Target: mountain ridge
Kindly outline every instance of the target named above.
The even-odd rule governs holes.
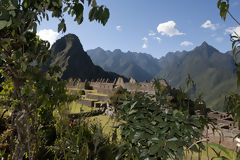
[[[61,76],[62,79],[67,79],[71,78],[76,79],[81,79],[82,81],[87,80],[96,80],[100,78],[103,78],[108,79],[111,81],[118,78],[118,77],[122,77],[125,81],[128,79],[115,73],[111,72],[106,72],[99,66],[94,65],[91,59],[84,50],[82,45],[79,39],[76,35],[72,34],[67,34],[61,38],[56,41],[53,45],[51,49],[53,53],[53,55],[49,61],[49,65],[52,66],[56,65],[60,67],[61,68],[63,72]]]
[[[112,51],[106,51],[100,48],[97,49],[102,51],[96,54],[94,49],[87,51],[93,62],[101,66],[105,69],[109,65],[107,70],[111,71],[115,71],[119,74],[123,74],[124,76],[128,77],[133,77],[138,80],[140,79],[133,76],[129,71],[127,76],[124,72],[125,71],[118,62],[120,59],[125,62],[125,67],[127,66],[130,68],[127,70],[134,70],[134,68],[130,65],[136,65],[144,71],[137,71],[140,72],[137,76],[141,76],[141,80],[145,79],[149,80],[153,78],[163,78],[167,80],[171,86],[184,88],[186,85],[186,79],[189,73],[197,85],[198,94],[203,93],[204,99],[211,108],[222,110],[223,108],[223,101],[226,94],[230,91],[236,91],[236,77],[234,71],[235,67],[233,57],[230,52],[223,53],[218,50],[204,41],[200,45],[189,51],[183,51],[169,52],[164,56],[158,59],[148,55],[147,53],[141,54],[143,53],[131,52],[129,51],[124,53],[119,49]],[[146,72],[152,76],[147,78],[143,75],[147,75]],[[110,60],[111,64],[108,63]]]

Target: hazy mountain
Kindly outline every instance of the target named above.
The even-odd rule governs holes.
[[[167,80],[172,87],[178,87],[185,88],[186,84],[186,79],[189,73],[195,82],[197,86],[197,91],[196,95],[202,92],[204,99],[207,102],[208,106],[217,109],[222,109],[225,96],[230,91],[236,91],[236,77],[234,71],[235,67],[234,63],[233,58],[230,51],[226,53],[222,53],[213,47],[209,45],[204,41],[201,45],[190,51],[185,51],[169,52],[163,57],[159,59],[153,58],[150,54],[131,52],[124,53],[120,50],[108,51],[98,48],[92,50],[86,51],[92,59],[95,64],[99,65],[105,69],[105,70],[112,71],[127,77],[133,77],[140,81],[146,80],[150,80],[154,77],[163,78]]]
[[[89,80],[101,78],[107,78],[111,80],[112,82],[116,77],[117,79],[120,75],[117,74],[112,72],[108,72],[104,71],[101,67],[94,65],[91,59],[83,49],[82,45],[80,41],[76,35],[72,34],[68,34],[63,37],[55,42],[52,47],[53,55],[49,63],[51,65],[57,65],[61,67],[63,71],[62,78],[65,79],[72,78],[74,79],[79,78],[82,80],[88,79]]]
[[[115,72],[119,74],[123,75],[129,78],[133,77],[138,81],[142,81],[146,80],[150,81],[160,70],[158,59],[152,57],[151,55],[143,53],[129,52],[125,53],[118,49],[114,50],[113,52],[109,51],[106,51],[101,48],[95,48],[97,49],[88,50],[87,52],[95,64],[101,66],[104,70],[109,71]]]
[[[169,62],[161,70],[158,76],[163,78],[167,80],[170,85],[177,87],[182,87],[186,86],[186,79],[188,74],[190,74],[192,78],[195,82],[197,86],[197,93],[203,93],[203,96],[209,106],[218,109],[222,109],[225,95],[230,91],[235,91],[237,86],[236,85],[236,77],[234,71],[235,67],[234,63],[233,58],[230,54],[223,54],[213,47],[209,45],[204,41],[200,46],[188,52],[184,51],[185,52],[179,52],[171,53],[171,57],[169,61],[166,60],[167,55],[159,60],[159,62],[165,61]]]

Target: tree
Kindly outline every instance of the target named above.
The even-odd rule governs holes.
[[[162,86],[157,79],[155,82],[155,95],[149,95],[145,93],[138,92],[131,95],[129,94],[118,109],[120,119],[125,122],[120,124],[121,134],[123,144],[120,148],[116,159],[164,159],[184,159],[184,151],[199,152],[204,149],[204,145],[200,142],[204,141],[203,136],[203,129],[213,122],[207,117],[207,113],[200,111],[201,115],[191,115],[186,108],[189,108],[188,104],[184,103],[176,109],[175,104],[181,104],[177,102],[172,102],[173,97],[168,87]],[[199,106],[199,99],[196,99],[195,104]],[[180,101],[186,101],[187,97],[183,97]]]
[[[105,25],[109,17],[109,11],[104,5],[98,6],[95,0],[8,0],[0,0],[0,51],[1,53],[0,58],[1,74],[5,78],[1,85],[3,89],[0,94],[1,109],[5,109],[11,111],[11,124],[12,134],[10,146],[11,154],[11,159],[22,159],[24,155],[31,159],[36,159],[40,150],[45,149],[45,146],[51,145],[55,141],[47,136],[55,133],[53,112],[60,107],[73,100],[75,97],[67,94],[66,84],[57,77],[57,73],[62,71],[57,67],[50,68],[45,72],[41,70],[41,66],[44,64],[51,54],[49,42],[43,41],[36,36],[37,26],[41,23],[42,19],[49,19],[49,15],[59,19],[58,32],[66,32],[66,26],[64,18],[64,13],[74,16],[77,23],[81,24],[83,20],[84,3],[86,2],[90,8],[89,19],[91,21],[95,20],[101,24]]]
[[[240,122],[240,106],[239,108],[240,102],[240,95],[236,93],[231,93],[230,95],[225,98],[225,105],[228,112],[234,117],[234,121],[236,122]],[[240,35],[237,34],[239,33],[234,32],[231,36],[232,45],[234,60],[235,60],[235,64],[237,68],[237,82],[239,88],[240,82],[240,62],[238,58],[239,58],[240,48]],[[220,10],[220,15],[225,22],[227,15],[229,15],[240,27],[240,22],[233,16],[229,10],[229,0],[218,0],[218,4],[217,5]],[[240,129],[240,124],[239,127]],[[240,136],[239,134],[238,136]]]

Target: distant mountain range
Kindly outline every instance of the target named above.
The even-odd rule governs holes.
[[[55,42],[52,47],[51,49],[53,53],[53,55],[50,59],[48,65],[52,66],[55,65],[60,66],[63,72],[61,76],[63,80],[64,79],[68,79],[70,78],[77,79],[81,79],[82,81],[87,80],[95,80],[105,78],[103,79],[108,79],[111,81],[119,77],[123,77],[125,81],[126,80],[128,79],[124,77],[112,72],[108,72],[104,71],[101,67],[94,65],[91,59],[83,49],[82,45],[80,41],[76,35],[72,34],[68,34],[63,37]]]
[[[234,61],[231,52],[223,53],[219,52],[218,50],[204,42],[201,45],[190,51],[174,52],[170,52],[160,59],[155,58],[148,54],[144,53],[129,52],[125,53],[118,49],[112,51],[106,51],[100,48],[93,49],[86,52],[84,51],[81,43],[77,36],[73,34],[68,34],[55,42],[52,47],[53,55],[50,59],[48,65],[52,66],[56,65],[60,66],[63,71],[62,76],[61,74],[62,79],[67,79],[71,78],[75,79],[79,78],[83,81],[86,80],[95,80],[104,78],[112,81],[116,78],[123,77],[126,82],[128,78],[132,77],[139,81],[150,80],[154,78],[165,78],[171,86],[185,88],[186,84],[186,79],[189,73],[197,86],[197,93],[194,95],[202,93],[204,99],[209,107],[219,110],[223,109],[224,96],[231,91],[237,91]]]
[[[179,87],[184,88],[186,85],[186,80],[188,73],[195,82],[197,86],[197,94],[202,93],[205,100],[210,107],[215,109],[222,110],[224,98],[226,94],[230,91],[236,91],[236,77],[234,72],[235,68],[233,58],[230,52],[224,53],[219,52],[218,50],[204,42],[201,45],[190,51],[174,52],[169,52],[163,57],[159,59],[155,58],[148,54],[144,53],[129,52],[123,53],[120,49],[112,51],[106,51],[100,48],[89,50],[87,52],[95,64],[101,66],[105,70],[115,72],[121,75],[128,77],[133,77],[139,81],[150,80],[153,78],[163,78],[167,80],[169,84],[175,87]]]
[[[121,75],[125,76],[129,78],[132,77],[136,79],[137,81],[152,80],[155,76],[157,74],[160,72],[160,67],[159,60],[155,58],[148,54],[142,53],[131,52],[123,53],[121,50],[117,49],[112,52],[110,51],[106,51],[100,48],[95,48],[97,49],[89,50],[87,52],[89,56],[90,56],[93,61],[94,64],[101,66],[104,70],[109,71],[115,72]]]

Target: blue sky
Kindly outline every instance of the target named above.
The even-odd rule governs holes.
[[[233,29],[239,33],[240,33],[240,27],[228,16],[225,22],[220,18],[217,6],[217,0],[102,0],[98,0],[97,3],[106,5],[110,11],[110,18],[107,24],[104,26],[96,22],[89,22],[88,17],[88,9],[85,8],[84,22],[80,25],[73,21],[72,16],[66,16],[67,32],[64,34],[71,33],[77,34],[85,50],[92,49],[99,47],[108,50],[120,49],[125,52],[130,51],[148,53],[157,58],[164,56],[167,52],[187,50],[190,50],[199,45],[204,41],[205,41],[219,50],[225,52],[232,49],[229,35]],[[49,39],[52,43],[57,39],[64,35],[57,32],[57,26],[58,20],[51,18],[49,22],[43,21],[38,28],[38,34],[44,39]],[[240,20],[239,14],[240,6],[240,0],[230,0],[230,11],[236,18]]]

